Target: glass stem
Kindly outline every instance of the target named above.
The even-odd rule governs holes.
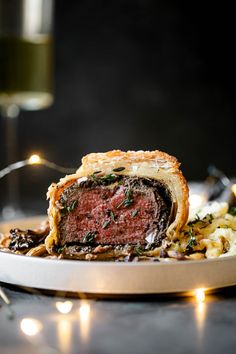
[[[6,159],[6,166],[18,161],[18,143],[17,134],[18,118],[20,111],[19,107],[14,104],[10,104],[1,107],[1,112],[4,119],[5,127],[5,137]],[[3,219],[12,219],[16,217],[18,213],[19,207],[19,176],[17,171],[15,171],[6,176],[6,184],[7,182],[6,191],[6,199],[5,204],[2,210],[2,215]]]

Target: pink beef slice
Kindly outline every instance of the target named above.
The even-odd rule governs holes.
[[[145,178],[117,176],[116,180],[109,183],[109,180],[104,183],[103,179],[89,177],[87,181],[79,184],[77,181],[65,189],[62,194],[59,201],[63,209],[61,209],[61,220],[59,224],[59,236],[61,245],[76,244],[98,244],[115,245],[136,244],[145,245],[149,242],[159,245],[164,236],[169,223],[170,223],[172,204],[169,192],[163,184],[157,181]]]

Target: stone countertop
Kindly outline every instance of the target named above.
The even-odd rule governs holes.
[[[204,303],[197,303],[195,297],[182,297],[178,296],[166,297],[153,296],[145,297],[131,297],[124,299],[109,299],[93,298],[87,299],[81,294],[74,298],[70,297],[64,298],[62,294],[49,294],[38,291],[19,288],[0,284],[12,303],[10,309],[0,300],[0,354],[40,354],[75,353],[116,354],[127,353],[131,354],[164,353],[201,353],[228,354],[236,352],[236,337],[235,333],[236,321],[236,286],[214,294],[208,294]],[[71,311],[67,314],[60,313],[55,305],[60,306],[62,301],[70,301],[67,306],[73,305]]]

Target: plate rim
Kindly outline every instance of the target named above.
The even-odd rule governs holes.
[[[95,261],[97,260],[91,261],[87,260],[67,259],[55,259],[37,256],[27,256],[23,254],[15,254],[11,252],[2,251],[0,250],[0,258],[2,254],[12,257],[18,257],[31,260],[35,262],[38,261],[46,262],[49,261],[54,263],[77,264],[88,264],[93,265],[95,264],[105,266],[109,265],[113,267],[117,267],[132,266],[134,267],[139,266],[149,267],[171,266],[175,266],[179,264],[193,264],[195,265],[200,264],[224,262],[229,261],[236,260],[236,256],[228,256],[212,258],[205,259],[199,260],[180,260],[166,261],[144,262],[146,261],[140,262],[126,262],[104,261]]]
[[[212,289],[216,289],[236,285],[236,256],[228,256],[198,260],[182,260],[151,262],[125,262],[103,261],[95,261],[68,259],[62,259],[48,258],[36,256],[28,256],[21,254],[16,254],[0,250],[0,262],[2,273],[0,269],[0,282],[31,288],[43,289],[47,290],[95,294],[127,295],[148,294],[156,294],[190,292],[197,288]],[[17,224],[18,221],[28,223],[33,220],[36,226],[39,220],[43,220],[46,218],[40,216],[31,218],[25,218],[8,222],[5,225]]]

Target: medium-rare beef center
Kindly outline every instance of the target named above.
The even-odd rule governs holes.
[[[159,244],[165,233],[170,221],[172,205],[168,189],[160,182],[151,179],[134,177],[126,177],[113,173],[104,176],[99,172],[88,177],[86,181],[79,179],[64,190],[59,200],[59,205],[61,209],[61,219],[59,225],[59,232],[61,245],[77,243],[114,245],[135,244],[139,243],[143,245],[151,242],[157,244]]]

